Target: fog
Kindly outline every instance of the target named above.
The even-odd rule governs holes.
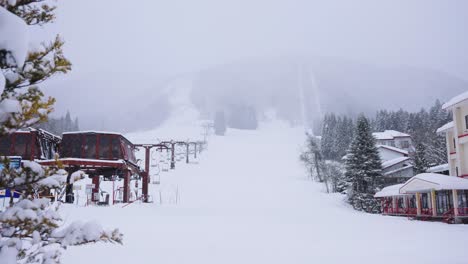
[[[73,64],[73,71],[68,75],[57,77],[41,86],[46,93],[57,98],[55,115],[60,115],[69,110],[80,118],[81,128],[110,129],[126,131],[156,127],[167,114],[167,98],[170,94],[165,87],[178,78],[192,78],[197,92],[196,98],[212,98],[215,89],[219,89],[217,100],[223,102],[219,97],[220,91],[238,91],[249,82],[246,92],[238,92],[233,99],[262,98],[274,91],[297,91],[298,68],[317,79],[319,93],[314,93],[311,97],[326,97],[307,111],[345,111],[350,108],[360,111],[373,111],[380,106],[379,95],[395,94],[390,89],[405,93],[409,92],[409,97],[401,94],[382,106],[392,108],[402,107],[414,109],[427,105],[437,98],[445,99],[466,88],[468,72],[468,38],[466,33],[468,1],[415,1],[395,0],[391,1],[231,0],[164,1],[148,0],[137,1],[109,0],[58,0],[58,18],[55,24],[44,29],[49,36],[59,32],[66,42],[65,53]],[[334,106],[343,104],[356,90],[360,91],[352,103],[340,108]],[[210,116],[217,106],[207,110],[206,117]],[[287,102],[284,107],[291,107],[295,103]],[[248,93],[259,91],[254,98]],[[326,96],[323,91],[334,91]]]

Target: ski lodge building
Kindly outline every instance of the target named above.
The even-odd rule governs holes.
[[[403,150],[410,153],[415,151],[415,147],[414,146],[410,135],[408,134],[393,130],[386,130],[383,132],[377,132],[373,133],[373,135],[376,139],[377,146],[378,145],[391,147]]]
[[[449,175],[434,173],[425,173],[414,176],[404,183],[389,186],[376,193],[374,197],[380,199],[382,203],[382,213],[385,215],[391,215],[415,217],[421,219],[427,219],[442,220],[448,222],[455,222],[468,221],[468,91],[462,94],[453,98],[443,105],[443,108],[452,112],[454,122],[449,123],[438,129],[437,133],[445,133],[447,142],[447,152],[449,163],[448,165]],[[441,171],[446,170],[446,166],[443,167]],[[437,168],[433,168],[435,172]]]
[[[392,130],[388,130],[384,132],[372,133],[377,140],[377,147],[382,163],[382,167],[386,185],[396,184],[401,183],[406,181],[414,175],[414,168],[409,157],[410,151],[414,150],[411,137],[407,134]],[[404,147],[404,149],[398,147]]]

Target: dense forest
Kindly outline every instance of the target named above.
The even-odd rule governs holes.
[[[406,133],[412,136],[414,146],[422,145],[426,151],[427,162],[431,165],[438,165],[447,163],[445,136],[435,133],[438,128],[451,121],[451,117],[449,113],[442,109],[442,105],[438,99],[429,109],[422,108],[419,112],[411,112],[401,109],[397,111],[379,110],[374,117],[370,118],[371,127],[373,132],[389,130],[394,130]],[[340,116],[333,113],[325,114],[322,126],[322,133],[321,148],[324,159],[339,161],[345,155],[352,140],[355,123],[354,117],[343,115]]]

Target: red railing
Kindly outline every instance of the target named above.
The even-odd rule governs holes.
[[[395,209],[391,207],[383,207],[383,214],[396,215],[416,215],[417,213],[417,208],[395,208]],[[468,210],[467,211],[468,213]]]
[[[407,214],[410,215],[417,215],[417,208],[408,208],[407,210]]]
[[[458,214],[460,216],[467,216],[468,214],[468,209],[467,207],[463,207],[461,208],[457,208]]]
[[[422,208],[421,211],[421,215],[432,215],[432,210],[433,212],[432,208]]]

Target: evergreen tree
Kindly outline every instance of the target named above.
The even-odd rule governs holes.
[[[335,151],[335,142],[337,133],[336,128],[336,116],[332,113],[330,113],[325,115],[322,128],[322,136],[320,144],[321,144],[321,148],[324,159],[329,160],[335,159],[336,158]]]
[[[71,64],[63,55],[62,48],[64,43],[58,35],[56,38],[49,43],[44,43],[41,48],[28,53],[25,61],[20,61],[11,50],[0,50],[0,74],[7,76],[5,87],[1,87],[3,90],[0,99],[0,103],[6,100],[29,103],[21,103],[20,111],[13,113],[6,118],[2,118],[0,125],[0,134],[3,134],[18,127],[25,127],[33,125],[46,120],[48,115],[52,110],[52,106],[55,101],[52,97],[44,99],[44,95],[37,85],[59,73],[66,73],[71,70]],[[30,26],[44,25],[53,21],[55,17],[54,13],[55,7],[50,5],[42,0],[12,1],[4,0],[0,0],[0,8],[4,8],[20,18]]]
[[[25,161],[20,168],[10,168],[10,161],[6,158],[0,158],[4,168],[0,172],[0,189],[10,189],[21,193],[20,199],[11,199],[9,207],[0,212],[0,257],[2,263],[60,263],[61,251],[69,246],[89,244],[99,241],[122,243],[122,234],[117,230],[105,231],[94,223],[75,222],[65,227],[57,209],[58,203],[51,204],[48,198],[39,198],[38,194],[48,194],[52,191],[59,192],[64,190],[68,178],[71,182],[83,178],[83,172],[78,172],[70,175],[57,164],[58,169],[52,168],[44,168],[32,161]],[[58,73],[67,73],[71,68],[71,63],[63,56],[62,49],[63,43],[58,36],[54,41],[28,54],[24,60],[11,50],[0,50],[0,72],[2,93],[0,99],[0,104],[17,105],[14,112],[1,112],[0,127],[0,134],[4,135],[18,129],[29,127],[47,119],[48,114],[52,111],[53,98],[44,99],[42,93],[37,85]],[[55,7],[42,0],[0,0],[0,19],[2,23],[8,23],[14,21],[16,25],[24,25],[24,32],[16,32],[27,34],[27,25],[43,25],[53,21]],[[5,39],[14,38],[17,42],[16,34],[6,36],[0,34],[0,43],[4,43]],[[3,88],[3,76],[8,76]]]
[[[427,151],[424,144],[420,143],[419,142],[416,146],[416,148],[414,156],[414,167],[415,171],[417,174],[426,172],[429,167],[429,164],[426,158],[426,153]]]
[[[345,116],[338,118],[337,131],[336,142],[335,146],[336,152],[336,156],[335,160],[340,161],[341,161],[344,156],[345,156],[352,141],[353,140],[354,128],[353,120],[352,119]]]
[[[68,132],[73,130],[73,122],[71,118],[70,113],[68,110],[64,119],[63,130],[63,132]]]
[[[73,124],[73,129],[74,131],[78,131],[80,130],[79,125],[78,117],[76,117]]]
[[[223,111],[218,111],[215,116],[214,123],[214,128],[215,134],[220,136],[224,136],[226,131],[226,125],[225,116]]]
[[[376,141],[372,134],[370,124],[368,120],[365,116],[361,115],[357,121],[355,136],[351,145],[345,162],[346,172],[345,174],[346,180],[351,188],[350,192],[348,193],[349,201],[356,210],[361,210],[372,213],[376,213],[380,212],[380,206],[373,196],[375,192],[381,189],[383,182],[381,160],[376,145]]]

